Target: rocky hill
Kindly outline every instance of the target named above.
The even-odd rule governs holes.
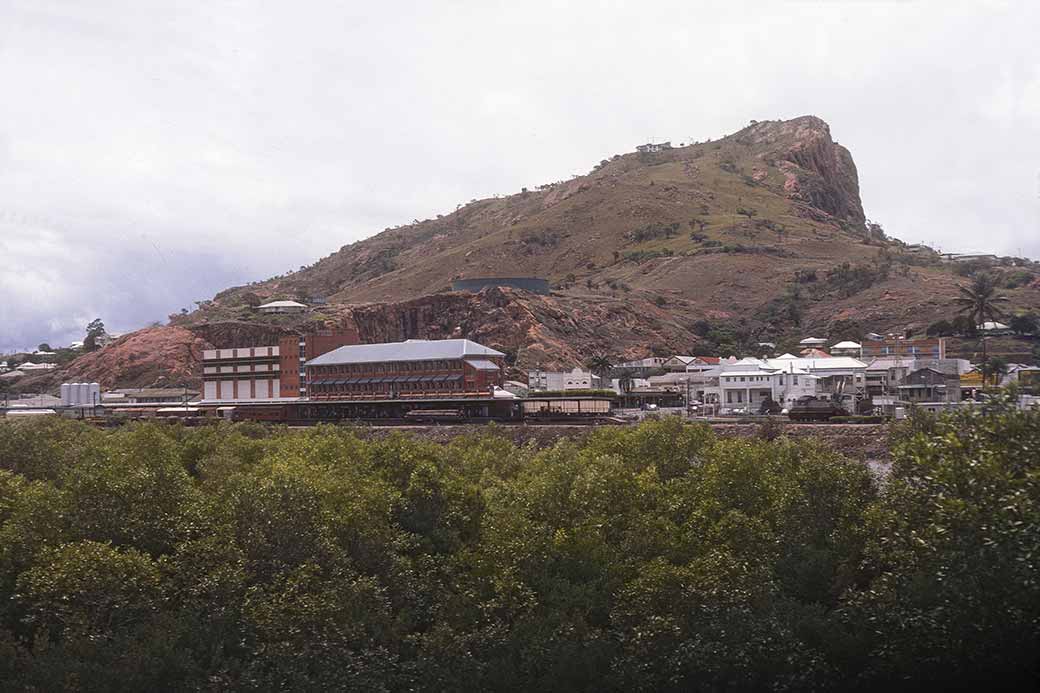
[[[757,341],[790,342],[803,333],[836,336],[846,332],[922,329],[931,321],[950,316],[950,299],[967,279],[927,248],[908,247],[866,220],[859,194],[858,174],[850,152],[833,140],[827,123],[807,115],[788,121],[760,121],[720,140],[694,143],[657,152],[629,153],[604,159],[586,175],[460,206],[453,212],[385,231],[342,248],[301,271],[221,292],[197,311],[171,321],[208,345],[227,346],[255,343],[280,332],[326,324],[353,324],[365,341],[465,335],[506,351],[518,367],[570,367],[597,350],[619,357],[640,357],[652,352],[724,352],[751,349]],[[448,292],[452,279],[485,276],[541,276],[553,282],[549,297],[498,288],[475,295]],[[1033,310],[1040,305],[1036,267],[1007,260],[991,270],[1007,275],[1014,307]],[[325,298],[326,302],[303,317],[257,315],[255,305],[274,298]],[[160,348],[157,368],[180,372],[189,362]],[[94,358],[119,381],[129,370],[103,352]],[[169,341],[182,343],[185,334],[170,330]]]

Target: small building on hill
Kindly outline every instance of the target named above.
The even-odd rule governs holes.
[[[266,303],[257,307],[258,311],[265,314],[296,314],[305,312],[308,309],[306,305],[295,301],[287,300],[280,300]]]
[[[849,356],[859,358],[862,354],[863,348],[861,344],[850,340],[835,343],[830,349],[829,353],[834,356]]]
[[[946,359],[946,338],[908,339],[886,337],[881,340],[870,340],[862,344],[862,357],[867,358],[874,358],[890,356],[894,357]]]
[[[636,146],[636,151],[640,153],[653,153],[673,149],[670,140],[662,143],[649,143]]]

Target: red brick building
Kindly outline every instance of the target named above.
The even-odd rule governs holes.
[[[312,399],[383,399],[462,396],[476,394],[489,394],[495,386],[501,386],[504,378],[504,353],[462,338],[442,340],[410,340],[403,342],[344,346],[308,361],[305,366],[307,395]]]
[[[878,341],[864,340],[862,344],[862,358],[891,356],[913,358],[942,359],[946,358],[945,338],[916,339],[904,339],[888,338]]]
[[[305,364],[311,360],[345,345],[356,345],[360,343],[359,334],[354,330],[339,329],[335,330],[323,330],[308,334],[282,337],[279,342],[280,382],[281,397],[303,397],[308,395],[303,377]]]
[[[356,344],[360,341],[355,330],[338,329],[321,331],[304,335],[291,335],[281,338],[277,346],[268,346],[204,350],[203,355],[203,399],[208,400],[234,401],[247,400],[263,400],[306,396],[305,388],[301,388],[302,363],[345,345]]]

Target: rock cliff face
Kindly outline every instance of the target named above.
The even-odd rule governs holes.
[[[858,174],[850,152],[832,140],[829,126],[821,119],[814,116],[805,116],[788,121],[768,121],[753,124],[734,137],[748,141],[761,150],[759,158],[773,162],[784,174],[784,189],[789,198],[802,202],[827,213],[837,219],[859,225],[866,221],[859,194]]]
[[[536,295],[511,289],[493,288],[475,294],[453,293],[437,294],[403,302],[354,307],[343,316],[342,323],[356,327],[363,342],[397,341],[414,338],[431,339],[466,337],[508,353],[510,363],[519,363],[520,368],[569,368],[584,361],[591,353],[602,352],[635,358],[643,355],[648,343],[667,353],[691,347],[698,339],[689,329],[673,321],[665,311],[653,305],[634,306],[631,302],[616,300],[595,301]]]

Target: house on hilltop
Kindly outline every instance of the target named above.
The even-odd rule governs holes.
[[[649,143],[637,146],[636,151],[640,153],[653,153],[673,149],[670,140],[662,143]]]
[[[287,300],[279,300],[266,303],[258,306],[257,310],[262,313],[267,314],[293,314],[305,312],[308,309],[306,305],[295,301]]]

